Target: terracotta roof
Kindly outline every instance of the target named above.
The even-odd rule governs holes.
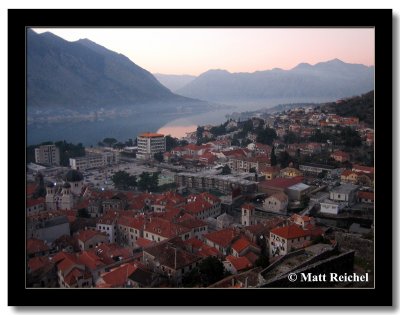
[[[76,255],[62,252],[57,253],[52,259],[52,261],[56,264],[58,269],[62,271],[63,273],[74,266],[78,264]]]
[[[254,265],[257,260],[258,260],[259,257],[260,256],[251,251],[250,251],[245,255],[243,256],[245,257]]]
[[[111,286],[108,287],[123,287],[126,283],[129,278],[129,277],[137,268],[134,264],[128,263],[122,265],[107,272],[101,275],[102,280],[107,284]]]
[[[101,258],[91,251],[83,251],[78,257],[78,262],[85,265],[89,270],[93,270],[92,271],[102,267],[105,266],[105,265]]]
[[[273,229],[271,232],[272,233],[281,237],[285,239],[292,239],[309,236],[310,235],[310,231],[306,230],[304,230],[297,225],[295,224],[291,224],[293,225],[290,225]]]
[[[29,198],[28,200],[27,198],[26,205],[28,208],[31,207],[41,204],[44,204],[45,203],[45,199],[44,198],[40,198],[36,199]]]
[[[31,272],[35,272],[37,270],[47,267],[51,265],[50,259],[48,257],[44,256],[37,256],[39,257],[34,257],[28,260],[28,267]]]
[[[79,231],[77,235],[77,239],[83,242],[86,242],[96,236],[103,236],[107,238],[108,238],[107,234],[99,231],[93,230],[87,229],[89,230],[83,230]]]
[[[336,151],[332,153],[331,156],[336,156],[340,157],[349,158],[349,154],[345,152],[341,151]]]
[[[251,204],[247,203],[245,204],[243,204],[241,208],[243,209],[250,210],[254,210],[255,208],[255,206]]]
[[[122,216],[118,219],[117,224],[125,226],[139,230],[143,230],[144,222],[145,221],[143,217],[136,217],[138,218],[127,216]]]
[[[154,234],[159,235],[166,238],[171,238],[175,236],[181,235],[190,231],[188,228],[181,226],[160,218],[154,217],[155,218],[151,218],[151,222],[147,223],[145,228],[144,229],[145,232],[148,232]]]
[[[190,202],[186,205],[185,204],[184,208],[188,213],[193,214],[197,214],[213,207],[214,206],[207,201],[200,198],[194,201]]]
[[[192,218],[194,219],[191,219],[179,222],[178,224],[189,229],[194,229],[200,227],[208,226],[208,224],[202,220],[196,218]]]
[[[148,133],[144,133],[140,134],[140,137],[151,138],[160,137],[164,137],[164,135],[162,134],[154,133],[146,132]]]
[[[99,224],[112,225],[116,223],[117,219],[119,214],[118,211],[109,211],[97,220],[97,224]]]
[[[150,240],[143,238],[139,237],[136,241],[135,244],[139,247],[144,248],[152,244],[154,244],[154,242]]]
[[[186,251],[176,247],[167,242],[162,242],[150,248],[144,249],[144,252],[148,253],[161,263],[160,264],[172,269],[180,269],[184,267],[200,260],[202,258],[197,255],[192,254]]]
[[[238,271],[244,270],[252,267],[253,266],[249,259],[244,256],[242,257],[235,257],[230,255],[226,257],[226,260],[230,262],[234,268]]]
[[[345,176],[347,177],[352,174],[357,174],[357,173],[351,170],[346,170],[348,169],[344,170],[341,174],[341,176]]]
[[[27,184],[26,188],[26,192],[27,196],[34,194],[36,190],[38,185],[35,183],[30,183],[28,184]]]
[[[363,191],[358,191],[358,197],[364,199],[372,200],[373,202],[374,198],[374,194],[373,192]]]
[[[250,246],[257,248],[259,248],[257,245],[251,242],[245,238],[243,237],[242,237],[236,241],[232,244],[232,249],[236,251],[238,253],[242,252],[245,249]]]
[[[27,240],[26,245],[26,250],[28,255],[43,252],[48,251],[49,249],[48,245],[42,240],[31,238]]]
[[[235,230],[227,228],[229,229],[225,229],[218,231],[212,232],[205,235],[204,234],[204,238],[209,240],[214,243],[225,248],[228,247],[236,236]]]
[[[272,188],[287,188],[294,185],[302,182],[304,178],[305,177],[299,176],[295,176],[297,177],[289,178],[277,178],[260,182],[259,186],[267,188],[271,187]]]
[[[362,165],[353,164],[352,170],[355,171],[359,171],[364,173],[373,174],[374,172],[374,167],[370,167]]]

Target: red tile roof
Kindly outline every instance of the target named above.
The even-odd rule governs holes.
[[[89,230],[83,230],[79,231],[77,235],[77,239],[83,242],[86,242],[96,236],[103,236],[106,238],[108,238],[107,234],[103,232],[87,229]]]
[[[140,134],[140,137],[151,138],[160,137],[164,137],[164,135],[162,134],[154,133],[146,132],[148,133],[144,133]]]
[[[250,268],[253,266],[249,259],[244,256],[242,257],[235,257],[230,255],[226,257],[226,260],[229,261],[236,270],[239,271],[245,270]]]
[[[143,217],[138,217],[122,216],[118,219],[117,224],[125,226],[139,230],[143,230],[144,223],[145,221]]]
[[[139,237],[136,241],[135,244],[140,247],[143,248],[145,248],[150,245],[154,244],[154,242],[150,240],[143,238]]]
[[[245,204],[243,204],[241,208],[243,209],[250,210],[254,210],[255,208],[255,206],[251,204],[247,203]]]
[[[243,256],[245,257],[254,265],[257,260],[258,260],[259,257],[260,256],[251,251],[250,251],[245,255]]]
[[[306,230],[304,230],[296,224],[291,224],[293,225],[290,225],[273,229],[272,231],[270,232],[281,237],[285,239],[292,239],[309,236],[310,235],[310,231]]]
[[[51,265],[51,263],[48,257],[44,256],[37,256],[39,257],[34,257],[28,260],[28,267],[31,272],[35,272],[37,270],[45,268]]]
[[[358,198],[363,199],[374,200],[374,194],[373,192],[363,191],[358,191]]]
[[[159,235],[165,238],[170,238],[190,232],[190,229],[187,228],[173,223],[166,220],[160,218],[154,217],[155,218],[151,218],[151,222],[147,223],[145,228],[144,229],[145,232],[148,232],[154,234]]]
[[[353,164],[352,170],[354,171],[358,171],[369,174],[374,174],[374,167],[370,167],[362,165]]]
[[[88,269],[92,271],[100,268],[105,266],[105,265],[101,258],[98,256],[92,251],[83,251],[78,257],[78,262],[86,266]]]
[[[102,280],[107,284],[110,285],[107,287],[123,287],[126,283],[128,279],[128,278],[137,268],[134,264],[128,263],[120,266],[111,270],[111,271],[105,273],[101,275]]]
[[[232,249],[236,251],[238,253],[240,253],[245,249],[250,246],[254,247],[255,248],[259,248],[257,245],[251,242],[245,238],[243,237],[241,237],[232,244]]]
[[[213,205],[206,201],[199,198],[194,201],[191,202],[184,206],[184,209],[189,213],[195,215],[203,211],[205,211],[213,207]]]
[[[260,182],[259,186],[267,188],[271,187],[272,188],[287,188],[294,185],[302,182],[304,178],[305,177],[299,176],[295,176],[297,177],[289,178],[277,178]]]
[[[26,205],[28,208],[31,207],[38,205],[43,204],[45,203],[45,199],[43,198],[33,199],[29,198],[28,200],[27,198],[27,203]]]
[[[29,255],[47,251],[49,250],[48,244],[47,246],[43,240],[41,240],[32,238],[27,240],[26,247],[27,254]]]
[[[235,230],[227,228],[229,229],[225,229],[218,231],[212,232],[205,235],[204,234],[204,238],[220,246],[225,248],[228,247],[236,236]]]

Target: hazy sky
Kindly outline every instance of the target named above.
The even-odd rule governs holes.
[[[55,28],[51,29],[35,28],[38,33],[49,31],[69,41],[73,41],[83,38],[87,38],[109,49],[125,55],[138,65],[153,73],[198,75],[210,69],[223,69],[233,72],[251,72],[275,68],[290,69],[303,61],[312,64],[337,58],[347,62],[374,65],[374,28],[343,29],[253,29],[172,29],[168,28],[160,29],[105,29],[85,29],[71,28],[67,29]]]

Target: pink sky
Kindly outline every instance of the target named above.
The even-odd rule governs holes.
[[[349,29],[343,28],[332,29],[302,28],[270,29],[265,28],[259,29],[168,29],[79,29],[75,28],[65,29],[35,29],[39,33],[49,31],[69,41],[73,41],[83,38],[87,38],[107,48],[123,54],[140,66],[153,73],[198,75],[210,69],[223,69],[233,72],[251,72],[275,68],[290,69],[303,61],[312,64],[337,58],[350,63],[361,63],[369,66],[374,64],[374,28],[368,28]]]

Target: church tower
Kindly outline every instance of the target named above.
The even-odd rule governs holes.
[[[56,190],[56,189],[53,183],[49,183],[46,187],[46,198],[45,196],[46,206],[47,210],[56,210],[57,207],[55,198]]]
[[[247,226],[254,225],[256,222],[254,215],[255,211],[255,207],[252,205],[248,203],[242,206],[242,218],[241,222],[243,226]]]
[[[65,183],[62,188],[61,207],[61,209],[65,210],[69,210],[73,208],[73,195],[71,191],[71,186],[69,183]]]

